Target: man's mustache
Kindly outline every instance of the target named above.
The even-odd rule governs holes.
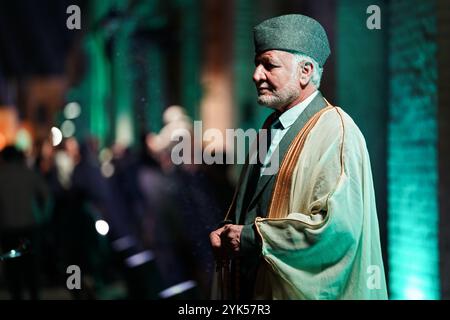
[[[265,89],[271,91],[272,91],[272,90],[271,86],[270,86],[266,84],[262,84],[260,85],[256,85],[258,91],[264,90]]]

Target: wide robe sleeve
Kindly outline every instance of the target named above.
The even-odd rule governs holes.
[[[379,233],[370,163],[365,141],[361,133],[350,117],[339,108],[334,108],[323,114],[308,135],[294,171],[289,201],[289,211],[284,214],[285,218],[256,218],[255,224],[262,243],[262,254],[264,261],[258,273],[255,297],[275,299],[387,299],[385,278],[380,245]]]

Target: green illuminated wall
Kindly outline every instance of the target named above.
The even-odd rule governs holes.
[[[336,56],[336,91],[337,103],[352,116],[365,136],[371,158],[382,239],[385,247],[384,258],[387,263],[389,293],[391,299],[436,299],[440,298],[439,287],[438,212],[437,114],[436,10],[434,1],[410,0],[375,1],[367,0],[358,1],[341,0],[337,3]],[[367,7],[374,4],[381,8],[381,30],[370,30],[366,28]],[[387,222],[387,234],[382,230]]]
[[[147,100],[146,115],[147,130],[153,132],[158,132],[162,127],[162,115],[166,105],[164,105],[165,100],[164,97],[165,86],[163,85],[166,81],[165,77],[166,71],[165,64],[166,66],[166,61],[160,49],[155,46],[151,46],[148,53],[148,59],[151,63],[149,67],[149,73],[147,81],[147,87],[148,97],[144,98]]]
[[[86,69],[81,82],[77,87],[72,87],[67,96],[68,101],[76,101],[80,103],[82,110],[81,116],[76,122],[76,137],[81,140],[89,136],[93,136],[97,138],[101,146],[110,145],[113,134],[111,132],[115,126],[111,121],[111,88],[112,84],[111,79],[112,66],[105,53],[107,37],[107,31],[95,28],[98,23],[107,13],[110,8],[116,6],[116,1],[89,1],[86,9],[90,14],[86,16],[87,20],[82,20],[83,29],[89,30],[85,35],[82,42],[82,49],[86,57]]]
[[[165,80],[164,75],[166,62],[161,47],[147,39],[141,38],[139,43],[135,42],[134,34],[139,27],[145,31],[157,29],[164,23],[164,14],[157,5],[161,2],[157,0],[141,2],[131,8],[127,0],[113,0],[109,1],[89,1],[86,11],[90,13],[84,26],[87,31],[82,40],[82,45],[87,64],[83,79],[79,85],[71,89],[68,95],[68,101],[78,101],[82,107],[82,115],[77,121],[77,137],[81,139],[91,135],[98,138],[101,146],[111,145],[116,142],[120,142],[126,145],[133,145],[142,131],[158,131],[161,127],[161,116],[165,106],[164,87]],[[137,92],[138,81],[146,82],[139,85],[145,88],[144,92]],[[110,15],[110,10],[115,10],[117,18],[113,19]],[[138,46],[139,52],[133,51],[134,46]],[[196,103],[191,102],[192,107]]]
[[[89,118],[89,126],[91,134],[99,138],[101,145],[106,144],[107,135],[109,128],[109,122],[107,118],[107,96],[109,93],[109,71],[110,65],[104,56],[105,54],[103,44],[104,42],[101,36],[94,34],[86,38],[86,49],[89,54],[91,60],[90,65],[91,65],[89,77],[89,87],[88,89],[90,101],[89,106],[84,110],[88,112]]]
[[[134,20],[123,22],[114,40],[114,49],[112,57],[112,65],[114,69],[113,78],[113,99],[115,110],[114,111],[115,116],[114,120],[115,128],[115,141],[127,145],[134,142],[134,131],[135,125],[133,113],[132,100],[133,96],[132,87],[133,83],[130,59],[130,39],[134,24]]]
[[[255,0],[242,0],[234,2],[235,10],[234,55],[234,85],[236,114],[238,118],[235,124],[242,128],[256,128],[260,127],[271,111],[267,108],[258,105],[256,101],[257,96],[255,86],[252,80],[252,76],[254,71],[254,58],[253,27],[258,23],[255,10],[258,6]]]
[[[106,58],[105,47],[105,34],[101,32],[88,32],[83,38],[81,46],[86,58],[85,72],[83,75],[83,79],[79,85],[70,89],[67,96],[67,102],[75,101],[79,103],[82,109],[81,116],[75,120],[76,130],[75,136],[81,140],[92,135],[97,138],[101,146],[108,144],[108,133],[110,129],[110,122],[108,118],[108,97],[110,93],[110,66],[109,62]],[[96,24],[107,11],[111,7],[112,3],[107,1],[91,1],[83,10],[87,11],[91,14],[82,17],[82,28],[89,30]]]
[[[435,1],[409,0],[392,0],[389,6],[389,77],[390,96],[389,101],[390,109],[388,155],[388,191],[389,219],[388,223],[390,279],[391,299],[439,299],[438,202],[437,131],[437,91],[436,30]]]
[[[384,1],[364,0],[355,1],[351,0],[340,0],[336,6],[336,23],[334,47],[329,60],[334,59],[336,83],[335,101],[331,102],[343,108],[354,120],[362,132],[365,138],[371,161],[382,248],[385,271],[388,273],[387,232],[387,166],[386,162],[388,102],[387,63],[387,48],[386,44],[387,28],[387,10],[384,5]],[[373,4],[379,6],[382,13],[381,18],[382,26],[381,30],[368,30],[366,23],[368,16],[366,12],[367,7]],[[324,80],[331,76],[330,71],[331,62],[327,62],[324,67]],[[323,91],[326,98],[330,95],[327,91]]]

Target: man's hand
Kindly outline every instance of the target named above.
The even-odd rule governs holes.
[[[222,246],[221,235],[225,227],[225,226],[211,232],[209,236],[210,238],[210,242],[212,247],[213,253],[217,263],[219,263],[226,258],[225,254],[224,249]]]
[[[229,259],[234,256],[238,256],[240,249],[240,236],[242,231],[243,225],[226,224],[226,225],[210,233],[210,241],[213,251],[216,260],[219,264]]]
[[[243,225],[238,225],[228,224],[223,227],[223,230],[220,235],[222,245],[228,254],[232,256],[236,256],[239,255],[240,249],[240,238],[243,227]]]

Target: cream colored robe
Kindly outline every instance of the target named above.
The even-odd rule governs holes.
[[[289,203],[289,211],[284,219],[256,218],[255,223],[262,240],[262,251],[263,261],[258,274],[255,297],[259,299],[387,299],[386,283],[381,253],[379,231],[370,163],[364,137],[351,118],[341,108],[332,108],[321,116],[308,135],[294,171]]]

